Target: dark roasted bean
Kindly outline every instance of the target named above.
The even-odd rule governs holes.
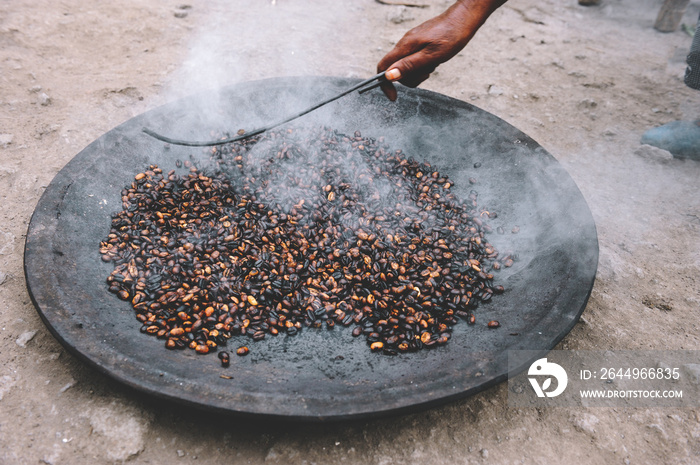
[[[236,354],[240,356],[244,356],[248,354],[249,352],[249,348],[245,346],[241,346],[243,347],[239,347],[236,351]]]
[[[223,367],[228,367],[230,363],[230,357],[228,352],[222,351],[223,352],[219,352],[218,357],[220,360]]]
[[[166,173],[152,165],[141,171],[121,193],[123,211],[112,215],[111,232],[100,245],[101,258],[115,267],[107,282],[110,292],[131,303],[143,332],[163,338],[168,349],[189,347],[203,354],[215,350],[236,334],[259,340],[282,331],[291,336],[308,327],[354,326],[352,336],[364,334],[371,349],[389,355],[446,343],[459,317],[474,325],[476,305],[504,292],[503,286],[493,285],[493,270],[513,265],[514,254],[500,254],[487,242],[488,220],[497,216],[477,206],[477,193],[472,190],[464,200],[451,193],[452,181],[430,165],[416,161],[358,133],[350,138],[325,128],[274,132],[210,150],[206,172],[185,161],[186,174]],[[270,156],[261,159],[250,149],[263,139]],[[307,145],[322,156],[311,156],[304,150]]]

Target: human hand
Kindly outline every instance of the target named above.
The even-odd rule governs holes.
[[[377,72],[386,71],[387,82],[382,85],[382,90],[392,102],[398,95],[391,81],[398,81],[409,87],[415,87],[427,79],[437,66],[449,60],[462,50],[490,14],[506,0],[460,0],[440,15],[425,22],[407,32],[391,51],[377,65]]]

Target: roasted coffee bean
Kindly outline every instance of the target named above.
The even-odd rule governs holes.
[[[241,346],[243,347],[239,347],[236,351],[236,354],[240,356],[244,356],[248,354],[249,352],[249,348],[245,346]]]
[[[385,345],[381,342],[379,341],[377,342],[372,342],[370,346],[371,350],[376,351],[381,350],[384,346]]]
[[[364,335],[371,349],[389,355],[446,343],[460,318],[474,325],[477,306],[505,290],[494,282],[493,270],[513,265],[514,254],[500,255],[487,241],[490,212],[477,206],[477,191],[470,191],[466,198],[457,197],[452,181],[430,164],[407,158],[402,152],[358,133],[348,136],[323,128],[278,130],[211,150],[203,170],[186,161],[187,174],[167,173],[152,165],[141,171],[121,193],[123,210],[112,215],[111,231],[99,247],[102,259],[115,267],[107,280],[108,290],[132,305],[144,333],[163,338],[168,349],[189,347],[202,354],[215,351],[236,335],[257,340],[282,332],[292,336],[308,327],[352,326],[352,336]]]
[[[224,351],[218,353],[218,358],[220,359],[222,367],[228,367],[230,363],[230,356],[228,352]]]

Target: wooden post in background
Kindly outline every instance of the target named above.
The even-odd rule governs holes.
[[[689,3],[689,0],[666,0],[658,14],[654,27],[657,30],[661,32],[673,32],[677,30],[683,15]]]

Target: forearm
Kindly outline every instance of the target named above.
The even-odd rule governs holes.
[[[482,16],[484,21],[487,17],[501,6],[506,3],[507,0],[458,0],[455,4],[465,8],[477,16]]]
[[[508,0],[459,0],[443,13],[449,15],[461,29],[464,43],[459,45],[461,45],[460,50],[468,43],[481,26],[485,23],[489,16]]]

